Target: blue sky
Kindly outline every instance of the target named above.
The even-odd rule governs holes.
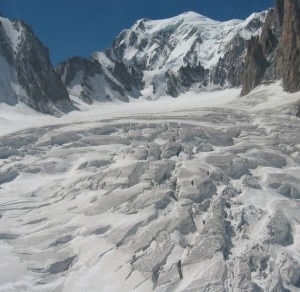
[[[0,0],[0,11],[3,16],[15,19],[21,19],[28,23],[33,29],[35,33],[50,50],[52,61],[55,65],[71,56],[79,55],[87,57],[94,51],[98,51],[110,47],[113,40],[121,30],[128,28],[138,19],[143,18],[158,19],[171,17],[187,11],[194,11],[217,20],[226,20],[235,18],[244,19],[253,12],[261,11],[270,7],[274,6],[275,0],[214,0],[210,1],[204,0]]]

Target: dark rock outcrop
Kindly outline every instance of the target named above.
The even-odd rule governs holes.
[[[126,90],[130,92],[135,88],[133,87],[140,88],[141,88],[143,84],[142,81],[143,77],[143,73],[142,72],[138,70],[133,66],[126,67],[126,65],[121,61],[117,61],[114,67],[111,71],[112,75],[119,81],[123,84]]]
[[[180,67],[180,69],[175,73],[170,70],[165,72],[166,86],[166,93],[172,96],[172,97],[176,97],[182,92],[189,90],[194,84],[198,84],[198,86],[207,86],[209,78],[210,71],[206,69],[198,63],[195,67],[188,64],[185,66]]]
[[[166,93],[171,96],[173,97],[177,97],[178,96],[180,92],[179,90],[179,86],[178,81],[176,77],[172,72],[168,71],[165,72],[166,88]]]
[[[62,80],[64,85],[68,88],[78,73],[82,74],[81,79],[79,76],[80,81],[81,89],[79,97],[87,103],[91,104],[93,101],[93,89],[90,83],[89,78],[93,78],[96,74],[103,75],[103,70],[98,62],[93,62],[87,59],[80,57],[76,56],[60,64],[56,69]]]
[[[94,100],[102,101],[111,101],[114,97],[123,101],[128,101],[128,96],[134,97],[136,89],[134,88],[132,79],[124,64],[120,62],[115,65],[114,69],[110,69],[106,68],[95,59],[87,59],[80,57],[73,57],[58,65],[56,69],[66,87],[71,95],[77,96],[84,101],[89,104],[93,103]],[[73,89],[75,85],[80,86],[79,92]]]
[[[82,70],[83,71],[88,75],[92,77],[97,74],[102,74],[103,72],[101,67],[99,63],[93,62],[87,59],[77,56],[75,56],[62,63],[57,66],[56,70],[59,75],[60,75],[62,80],[65,85],[70,84],[75,77],[75,76],[77,72]]]
[[[240,36],[236,36],[227,46],[226,51],[223,57],[219,59],[218,63],[212,71],[210,75],[210,82],[215,85],[218,85],[222,87],[228,86],[231,87],[237,87],[241,85],[242,74],[244,66],[244,62],[243,58],[247,47],[247,41]]]
[[[243,80],[242,96],[248,93],[261,82],[262,77],[263,78],[265,71],[267,67],[267,61],[263,53],[263,49],[258,37],[252,37],[248,44],[247,54],[245,58],[245,70]]]
[[[4,57],[8,63],[10,65],[14,65],[14,56],[10,41],[5,31],[5,29],[0,19],[0,55]]]
[[[178,80],[181,86],[185,87],[186,88],[190,88],[193,84],[197,83],[201,83],[203,86],[207,86],[208,82],[208,78],[209,70],[207,70],[199,63],[195,66],[191,66],[189,63],[185,66],[183,66],[179,69],[178,74]]]
[[[46,113],[53,113],[53,109],[51,107],[51,103],[63,111],[70,109],[71,105],[67,91],[63,85],[60,78],[54,69],[51,63],[48,49],[42,45],[42,44],[34,35],[30,27],[21,22],[22,32],[16,56],[16,65],[18,82],[25,90],[29,98],[21,98],[22,101],[36,110]]]
[[[276,48],[278,44],[278,41],[280,33],[281,24],[278,23],[282,23],[280,20],[276,21],[276,19],[279,19],[279,14],[277,8],[269,10],[260,39],[261,44],[262,46],[263,54],[266,56],[270,55]]]
[[[251,39],[248,44],[243,81],[242,95],[249,93],[254,87],[264,81],[273,81],[282,79],[284,89],[289,92],[295,92],[300,90],[300,5],[298,0],[277,0],[274,9],[269,10],[260,38],[255,40]]]
[[[278,52],[276,58],[276,68],[279,73],[283,79],[283,85],[286,90],[292,92],[299,91],[300,89],[300,24],[300,8],[298,0],[285,0],[284,7],[284,14],[283,21],[282,32],[280,40]]]
[[[6,75],[0,77],[8,95],[10,99],[13,95],[17,101],[20,101],[38,111],[45,113],[58,115],[62,112],[66,112],[73,108],[66,89],[62,83],[60,78],[55,71],[51,63],[48,50],[34,34],[31,28],[23,22],[16,21],[12,22],[7,19],[2,18],[0,21],[0,54],[4,59],[4,64],[8,64],[10,73],[8,77],[6,70],[2,70],[2,75]],[[17,84],[18,89],[10,86],[10,80]],[[7,98],[6,103],[12,103]],[[5,31],[9,26],[10,32]]]

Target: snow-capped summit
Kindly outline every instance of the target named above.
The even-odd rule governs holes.
[[[241,84],[241,73],[243,61],[246,51],[246,43],[252,36],[260,34],[263,23],[267,12],[255,13],[245,20],[216,21],[194,12],[187,12],[168,19],[158,20],[140,19],[130,28],[121,32],[114,42],[112,48],[103,53],[94,53],[93,58],[109,67],[113,66],[110,61],[121,61],[128,67],[134,67],[144,75],[140,85],[141,89],[146,89],[142,92],[152,98],[166,93],[175,96],[180,92],[193,88],[200,88],[208,90],[227,87],[237,86]]]
[[[143,66],[147,70],[157,70],[164,66],[168,68],[177,69],[189,63],[191,65],[200,63],[204,68],[209,69],[216,65],[221,57],[223,57],[227,51],[227,44],[231,42],[237,35],[247,40],[253,35],[259,34],[265,16],[265,12],[253,14],[244,21],[240,20],[234,20],[221,22],[210,19],[194,12],[186,12],[170,19],[160,20],[150,20],[144,19],[137,21],[130,29],[122,31],[115,41],[112,49],[116,58],[121,59],[127,64],[134,64]]]

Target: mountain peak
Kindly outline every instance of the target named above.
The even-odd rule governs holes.
[[[222,22],[213,20],[207,17],[192,11],[188,11],[172,18],[157,20],[142,19],[136,22],[130,29],[122,31],[113,44],[113,55],[118,59],[122,59],[125,64],[133,64],[138,66],[142,66],[147,70],[157,70],[164,67],[174,70],[179,68],[188,64],[196,64],[200,63],[205,69],[210,69],[217,64],[220,58],[223,58],[227,50],[227,44],[231,42],[236,36],[240,36],[246,40],[251,38],[251,36],[259,34],[263,21],[259,14],[253,15],[245,21],[239,20],[228,21]]]
[[[193,11],[187,11],[179,15],[179,17],[182,17],[188,20],[213,20],[203,15]]]

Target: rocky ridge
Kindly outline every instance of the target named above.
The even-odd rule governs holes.
[[[141,95],[136,88],[132,86],[132,81],[126,67],[120,62],[116,63],[113,71],[111,72],[95,60],[90,60],[80,57],[74,57],[62,63],[55,69],[61,77],[63,83],[68,90],[70,95],[78,97],[87,103],[91,104],[95,100],[103,102],[106,101],[110,101],[118,99],[127,102],[129,97],[137,97]]]
[[[6,18],[0,17],[0,61],[1,65],[0,78],[1,89],[0,90],[0,100],[10,104],[20,101],[40,112],[59,115],[61,112],[65,112],[72,109],[72,105],[68,93],[59,76],[55,71],[51,63],[48,50],[34,34],[31,28],[23,22],[17,21],[11,21]]]
[[[269,10],[267,17],[262,30],[262,33],[259,38],[252,38],[249,42],[244,73],[243,82],[242,95],[249,93],[253,88],[262,82],[267,82],[282,79],[284,89],[290,92],[295,92],[300,90],[300,74],[298,69],[300,64],[299,50],[300,46],[300,6],[298,0],[277,0],[274,9]]]

